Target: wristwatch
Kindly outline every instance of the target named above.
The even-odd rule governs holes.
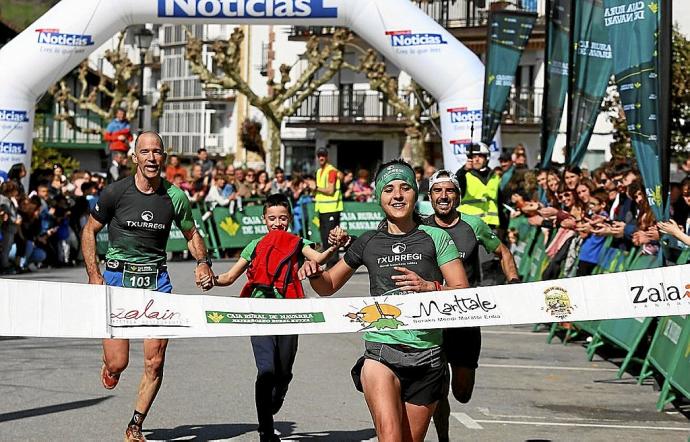
[[[202,264],[206,264],[210,267],[212,267],[212,263],[211,259],[207,256],[199,260],[198,258],[196,261],[196,265],[198,266]]]

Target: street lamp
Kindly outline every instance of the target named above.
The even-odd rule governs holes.
[[[153,32],[146,28],[140,28],[135,35],[135,43],[139,50],[140,56],[140,70],[139,93],[139,122],[138,124],[139,132],[143,131],[144,107],[144,77],[145,59],[146,53],[149,49],[152,43],[154,36]]]

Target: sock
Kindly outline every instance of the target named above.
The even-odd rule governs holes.
[[[140,427],[138,428],[142,428],[143,422],[146,417],[146,414],[142,413],[139,412],[135,410],[131,419],[128,425],[130,426],[134,425]]]

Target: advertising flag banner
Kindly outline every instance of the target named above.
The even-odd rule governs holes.
[[[569,98],[568,135],[568,164],[580,165],[586,153],[601,106],[611,73],[612,65],[612,50],[607,29],[604,24],[604,0],[581,0],[577,4],[574,12],[575,16],[573,29],[574,53],[571,72],[573,76],[572,93]]]
[[[491,13],[490,18],[489,38],[486,64],[483,109],[482,140],[486,145],[490,145],[501,121],[501,117],[506,105],[511,88],[514,83],[516,71],[518,67],[520,59],[529,39],[537,17],[537,14],[514,11],[500,11]]]
[[[551,0],[547,18],[546,64],[543,118],[541,140],[541,146],[542,166],[547,167],[550,163],[561,122],[568,86],[571,0]]]
[[[658,114],[659,110],[658,89],[658,55],[657,46],[660,0],[635,1],[631,0],[604,0],[604,24],[609,33],[613,54],[613,70],[627,121],[627,127],[632,139],[632,144],[643,179],[649,203],[657,218],[661,219],[663,215],[663,206],[661,184],[661,166],[658,139]]]

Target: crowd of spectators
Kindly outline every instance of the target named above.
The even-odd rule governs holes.
[[[512,165],[512,175],[502,190],[503,211],[513,220],[524,219],[531,225],[542,229],[548,246],[546,251],[550,262],[542,274],[542,279],[552,279],[561,276],[584,276],[592,273],[607,239],[611,238],[608,247],[627,251],[637,246],[644,255],[658,255],[660,247],[660,226],[650,206],[641,176],[634,163],[623,161],[606,162],[591,172],[576,166],[557,167],[534,170]],[[690,178],[685,178],[682,182],[671,184],[671,218],[686,233],[690,223]],[[506,237],[513,247],[519,242],[518,229],[511,228]],[[504,173],[506,169],[502,168],[498,173]]]
[[[48,265],[55,267],[73,265],[79,258],[79,235],[91,208],[96,204],[98,195],[107,183],[105,177],[78,170],[73,172],[70,180],[65,176],[63,167],[56,163],[51,170],[37,170],[31,176],[31,189],[28,193],[22,184],[28,173],[22,164],[15,164],[8,174],[8,179],[2,185],[0,193],[0,218],[2,222],[0,230],[0,271],[4,274],[13,274],[35,270],[37,266]]]
[[[524,148],[519,146],[511,154],[501,155],[500,165],[492,171],[502,177],[499,195],[503,239],[514,248],[520,240],[518,229],[508,227],[520,220],[543,230],[548,241],[549,264],[542,276],[546,278],[591,274],[607,237],[611,237],[610,247],[625,250],[639,246],[643,254],[656,255],[660,246],[660,229],[677,237],[690,234],[690,177],[671,185],[671,221],[659,225],[649,205],[640,174],[632,162],[609,162],[592,171],[573,166],[528,169]],[[68,179],[59,163],[51,169],[32,173],[30,191],[25,191],[23,184],[27,172],[22,164],[14,165],[0,191],[0,271],[4,274],[30,271],[38,266],[70,266],[80,259],[79,242],[81,230],[106,183],[127,177],[132,171],[125,154],[114,153],[106,176],[76,169]],[[246,206],[261,203],[268,194],[283,193],[289,197],[293,205],[296,225],[302,225],[302,204],[312,202],[317,184],[314,175],[295,173],[288,177],[282,168],[276,167],[271,176],[265,170],[237,167],[209,159],[206,149],[199,149],[196,160],[186,167],[176,155],[169,156],[165,171],[166,179],[184,190],[191,202],[209,211],[217,207],[228,207],[230,212],[243,211]],[[374,200],[373,177],[368,169],[340,171],[342,198],[347,201],[368,202]],[[433,165],[415,168],[421,199],[425,197],[429,176],[435,172]]]

